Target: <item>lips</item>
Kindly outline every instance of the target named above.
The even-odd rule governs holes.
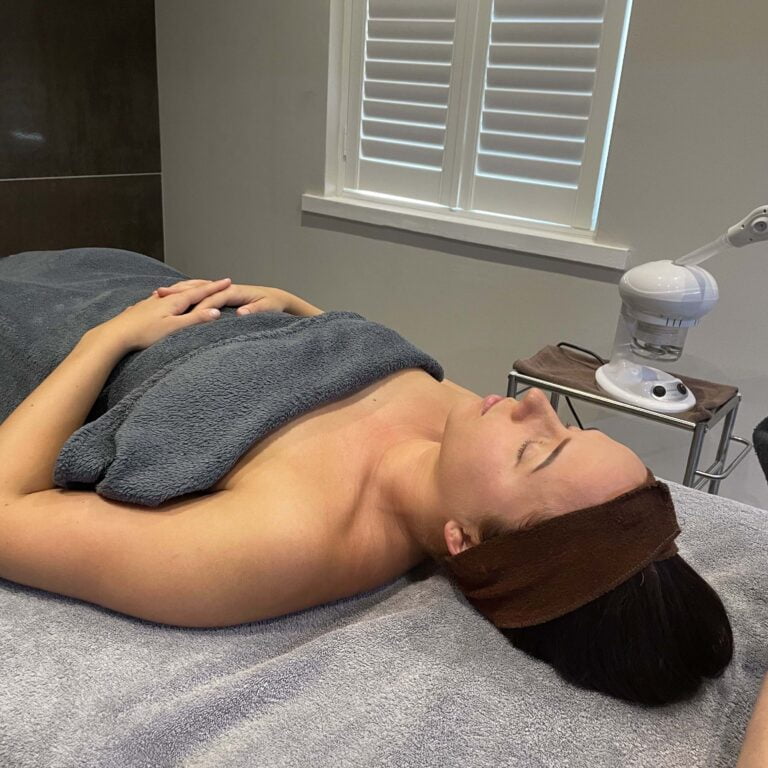
[[[482,404],[481,411],[481,415],[484,415],[491,408],[497,403],[505,399],[505,398],[501,396],[496,394],[492,394],[483,399]]]

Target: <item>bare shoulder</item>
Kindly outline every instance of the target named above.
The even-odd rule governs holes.
[[[477,393],[465,388],[446,378],[441,383],[445,386],[450,390],[455,392],[469,396],[478,397]]]

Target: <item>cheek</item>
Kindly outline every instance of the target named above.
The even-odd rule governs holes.
[[[453,471],[462,474],[470,473],[474,474],[487,472],[490,466],[497,461],[495,454],[498,450],[497,441],[492,440],[494,436],[485,424],[476,421],[462,420],[457,419],[453,422],[448,420],[443,438],[443,452],[447,463],[451,464]]]
[[[465,408],[463,403],[449,414],[443,435],[439,467],[442,487],[456,500],[463,504],[480,505],[486,508],[504,508],[514,498],[518,488],[518,477],[514,471],[515,454],[525,435],[512,435],[497,418],[493,419],[491,414],[479,416],[479,404],[469,402]]]
[[[468,430],[460,435],[454,434],[444,441],[441,464],[442,479],[454,498],[461,499],[462,503],[485,508],[504,506],[514,494],[515,478],[512,466],[514,459],[509,456],[509,448],[499,444],[498,440],[493,441],[480,429],[472,431]]]

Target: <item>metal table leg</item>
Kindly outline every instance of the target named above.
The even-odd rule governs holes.
[[[693,487],[696,477],[695,473],[698,466],[704,440],[708,428],[706,422],[699,422],[695,426],[686,467],[682,484],[689,487]]]
[[[716,467],[719,467],[715,471],[720,472],[725,467],[728,449],[736,418],[741,398],[741,394],[736,394],[738,399],[735,406],[726,416],[724,420],[719,443],[716,455]],[[722,481],[712,479],[709,484],[709,493],[717,494]]]

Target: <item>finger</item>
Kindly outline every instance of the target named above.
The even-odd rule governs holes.
[[[160,286],[163,290],[182,290],[192,286],[212,282],[211,280],[205,279],[187,279],[189,280],[179,281],[170,285]]]
[[[198,303],[198,308],[207,308],[212,307],[221,308],[225,307],[244,308],[262,299],[269,300],[267,296],[254,295],[253,287],[234,284],[232,284],[228,287],[220,290],[213,293]]]
[[[232,282],[230,277],[212,281],[208,281],[200,285],[192,286],[183,291],[182,293],[191,297],[195,304],[212,293],[219,291],[230,286]]]
[[[179,292],[196,285],[206,284],[212,282],[211,280],[196,279],[191,280],[181,281],[169,286],[161,286],[155,291],[161,296]]]
[[[224,278],[219,280],[210,282],[203,285],[191,287],[167,298],[174,300],[174,306],[177,313],[184,312],[191,306],[198,303],[207,296],[230,286],[231,282],[231,278]]]
[[[223,307],[239,307],[243,302],[248,300],[243,293],[242,286],[236,285],[231,285],[227,288],[223,288],[207,296],[197,304],[197,309],[208,309],[212,307],[219,309]]]
[[[197,308],[188,313],[173,318],[174,325],[179,329],[199,324],[215,321],[220,315],[219,309],[206,309],[202,310]]]
[[[267,297],[263,297],[244,306],[239,307],[236,311],[237,315],[243,316],[260,312],[269,311],[270,307]]]

